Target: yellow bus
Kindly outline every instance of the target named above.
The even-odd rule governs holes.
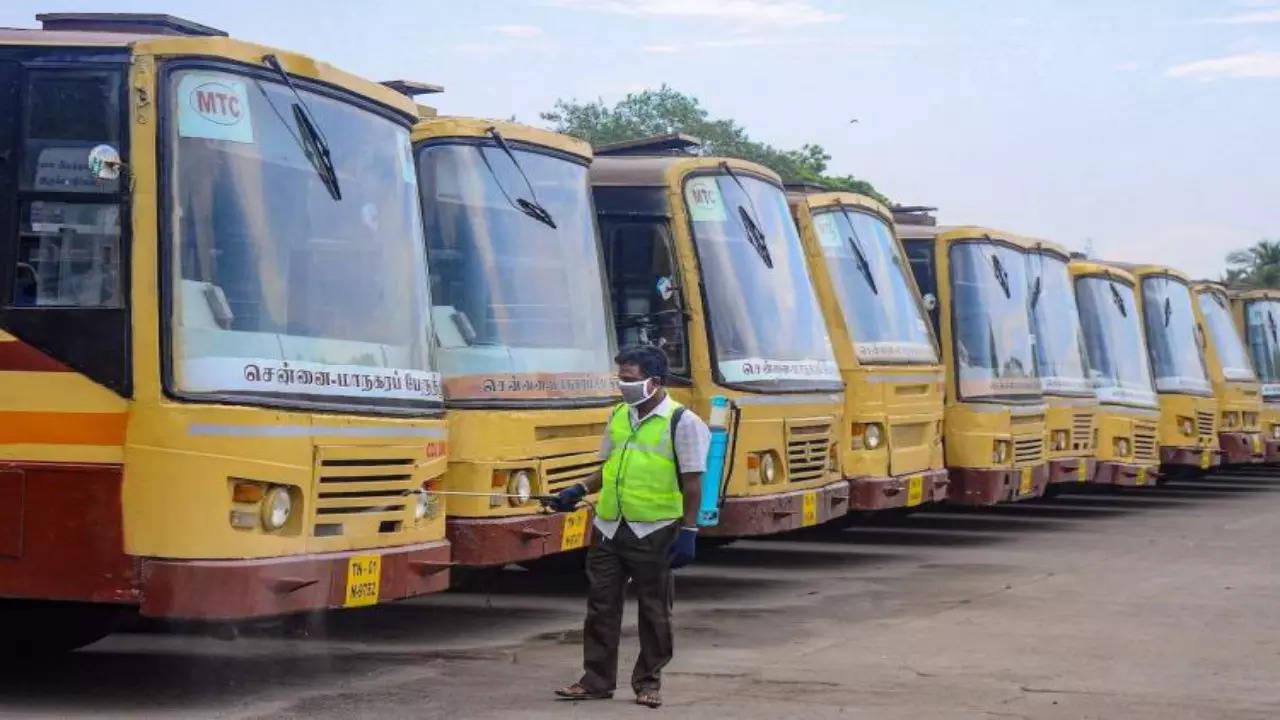
[[[1088,366],[1075,290],[1068,267],[1071,255],[1061,246],[1039,240],[1029,240],[1028,271],[1034,357],[1046,400],[1046,438],[1049,484],[1089,482],[1096,470],[1095,443],[1095,419],[1098,402],[1086,371]]]
[[[1218,441],[1224,465],[1261,464],[1264,459],[1264,449],[1260,424],[1262,409],[1261,387],[1248,352],[1232,319],[1230,303],[1225,286],[1212,282],[1197,282],[1192,287],[1195,316],[1215,397],[1218,403],[1219,423]]]
[[[1198,474],[1219,465],[1217,404],[1208,376],[1195,320],[1190,280],[1181,272],[1163,265],[1132,265],[1116,263],[1114,265],[1131,273],[1137,282],[1138,302],[1142,309],[1144,334],[1161,410],[1158,444],[1162,474]]]
[[[1088,374],[1098,401],[1095,424],[1097,469],[1091,482],[1108,485],[1141,486],[1155,483],[1159,469],[1158,440],[1160,412],[1143,333],[1134,277],[1126,271],[1083,259],[1070,261],[1070,267],[1086,349]]]
[[[1238,329],[1245,339],[1260,385],[1262,404],[1260,424],[1264,441],[1264,461],[1268,464],[1280,464],[1280,331],[1276,325],[1280,320],[1280,290],[1262,289],[1232,292],[1230,296],[1234,318]]]
[[[1035,365],[1030,324],[1029,244],[1016,235],[982,227],[962,226],[899,225],[898,231],[937,332],[947,370],[944,449],[949,476],[948,500],[959,504],[984,505],[1043,496],[1049,478],[1045,452],[1045,398]]]
[[[586,507],[572,513],[543,512],[534,496],[551,494],[591,475],[600,467],[599,451],[607,407],[618,400],[613,377],[612,330],[588,175],[592,154],[589,144],[566,136],[515,123],[460,117],[435,117],[421,121],[413,130],[428,248],[436,361],[443,376],[451,444],[448,473],[448,533],[455,563],[469,566],[502,565],[583,547],[591,531]]]
[[[910,269],[893,230],[891,211],[870,197],[795,187],[788,196],[845,385],[844,420],[840,428],[840,467],[851,488],[850,509],[864,511],[911,507],[945,499],[947,480],[942,443],[944,376],[936,343]]]
[[[715,397],[728,399],[728,452],[724,463],[719,524],[704,529],[704,534],[728,537],[765,534],[818,524],[847,513],[849,488],[840,475],[836,445],[841,416],[843,386],[779,177],[769,169],[743,160],[687,154],[698,141],[687,136],[668,136],[597,148],[591,178],[610,283],[614,318],[621,346],[650,342],[667,352],[671,369],[668,387],[674,397],[705,418]]]
[[[0,411],[0,655],[51,651],[92,642],[129,611],[162,618],[226,621],[380,602],[446,588],[449,551],[438,484],[446,466],[447,440],[439,375],[430,364],[424,246],[409,139],[415,108],[402,95],[306,57],[234,40],[217,30],[165,15],[51,14],[40,30],[0,29],[0,95],[13,101],[0,116],[3,259],[0,359],[4,385]]]

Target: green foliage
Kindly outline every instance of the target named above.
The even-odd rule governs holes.
[[[554,130],[583,139],[595,146],[678,132],[693,135],[701,140],[703,154],[742,158],[767,166],[779,174],[786,183],[801,182],[812,183],[828,189],[862,193],[890,206],[890,200],[878,192],[870,182],[847,175],[840,176],[825,174],[831,157],[821,145],[805,144],[799,149],[785,150],[751,139],[744,128],[731,119],[713,119],[696,98],[664,85],[658,89],[629,94],[614,106],[609,107],[599,100],[587,103],[557,99],[552,111],[541,113],[542,120],[552,123]]]
[[[1249,248],[1229,252],[1226,259],[1229,267],[1220,281],[1229,287],[1240,289],[1280,288],[1280,240],[1267,240],[1263,239]]]

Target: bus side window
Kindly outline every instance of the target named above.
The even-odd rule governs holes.
[[[934,264],[932,240],[922,241],[915,241],[907,240],[902,243],[921,295],[926,298],[932,295],[933,303],[926,303],[935,334],[940,343],[938,284]]]
[[[619,348],[639,344],[652,344],[662,348],[668,358],[671,376],[689,378],[687,337],[680,280],[673,261],[670,238],[664,221],[618,221],[602,218],[601,228]]]

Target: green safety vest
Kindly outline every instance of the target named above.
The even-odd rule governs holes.
[[[597,515],[606,520],[617,520],[620,516],[628,521],[643,522],[677,519],[683,517],[683,499],[676,462],[671,429],[671,417],[679,406],[673,399],[663,411],[647,416],[633,431],[626,403],[614,408],[607,429],[611,442],[611,451],[602,468],[602,492],[596,508]]]

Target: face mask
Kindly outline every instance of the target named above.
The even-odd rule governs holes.
[[[635,406],[643,403],[653,397],[657,390],[656,384],[651,391],[647,389],[652,378],[646,378],[645,380],[637,381],[618,381],[618,385],[624,400],[628,405]]]

